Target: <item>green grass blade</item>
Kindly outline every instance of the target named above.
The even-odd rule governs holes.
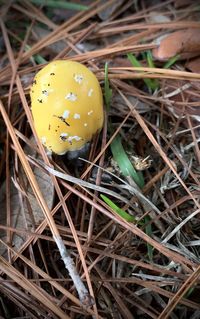
[[[155,63],[154,65],[152,54],[150,50],[148,50],[146,54],[147,62],[149,67],[151,68],[155,68]],[[159,89],[159,81],[156,79],[152,79],[151,82],[151,87],[154,91],[158,89]]]
[[[163,68],[166,69],[170,68],[174,63],[177,63],[175,62],[179,59],[180,55],[177,55],[171,58],[164,64]]]
[[[150,50],[148,50],[146,54],[148,65],[149,67],[154,68],[155,68],[155,66],[153,60],[152,54]]]
[[[35,63],[40,64],[44,64],[48,62],[48,61],[44,59],[41,55],[37,54],[36,54],[31,57],[34,61]],[[26,51],[28,51],[32,48],[28,45],[26,45],[25,48]]]
[[[37,64],[44,64],[48,62],[48,61],[44,59],[41,55],[37,54],[33,56],[34,59]]]
[[[127,56],[133,67],[142,67],[141,63],[139,62],[133,54],[129,53],[128,52]],[[153,80],[149,79],[143,79],[143,80],[145,83],[150,93],[153,90],[155,90],[155,85]]]
[[[144,181],[143,176],[141,172],[137,172],[130,161],[123,147],[121,142],[121,138],[118,136],[117,135],[111,144],[111,149],[114,160],[116,161],[120,169],[121,173],[125,176],[130,176],[141,189],[144,185]]]
[[[114,160],[116,161],[121,171],[124,176],[130,176],[135,182],[139,187],[143,187],[144,183],[143,176],[141,172],[137,173],[129,159],[123,147],[121,142],[121,138],[117,135],[111,144],[111,149]],[[104,96],[106,105],[108,111],[110,108],[111,101],[112,95],[112,90],[110,89],[108,75],[108,63],[106,63],[105,66],[105,70],[104,91]],[[111,133],[112,131],[112,124],[108,122],[108,129]]]
[[[134,216],[128,214],[127,212],[120,208],[111,200],[106,196],[102,194],[100,194],[100,196],[109,207],[119,215],[127,221],[130,222],[136,222],[136,220]]]
[[[80,4],[75,3],[66,1],[48,0],[31,0],[31,2],[37,5],[41,5],[50,7],[55,8],[76,10],[79,11],[83,11],[88,9],[88,6],[87,6]]]

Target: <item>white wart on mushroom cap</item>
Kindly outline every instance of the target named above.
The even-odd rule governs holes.
[[[50,63],[37,73],[34,79],[30,94],[33,118],[36,131],[42,142],[49,150],[61,155],[69,151],[77,150],[83,147],[87,142],[91,140],[93,135],[103,127],[103,100],[101,88],[95,75],[86,67],[78,62],[70,61],[64,61],[58,60]]]

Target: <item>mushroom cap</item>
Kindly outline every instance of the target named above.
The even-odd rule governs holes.
[[[31,101],[31,107],[36,131],[43,144],[47,149],[60,155],[64,154],[68,151],[72,151],[80,149],[89,141],[91,140],[93,135],[101,129],[103,125],[103,98],[101,88],[95,75],[85,66],[77,62],[65,60],[58,60],[50,63],[38,72],[35,77],[30,91]]]

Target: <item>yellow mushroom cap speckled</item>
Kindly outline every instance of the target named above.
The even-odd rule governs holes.
[[[61,155],[69,151],[81,149],[91,139],[94,134],[102,128],[103,124],[103,100],[101,88],[95,75],[86,67],[78,62],[64,60],[52,61],[36,74],[30,93],[31,97],[31,105],[35,128],[38,135],[42,142],[49,150]]]

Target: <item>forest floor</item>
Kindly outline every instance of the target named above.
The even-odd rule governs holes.
[[[72,2],[51,0],[11,1],[0,1],[0,214],[0,318],[88,318],[139,319],[150,318],[195,319],[200,318],[200,200],[200,148],[200,10],[196,1],[179,0],[159,1],[89,0]],[[74,160],[68,157],[49,153],[38,138],[32,115],[30,93],[35,74],[48,63],[54,60],[72,60],[84,64],[96,75],[102,90],[104,102],[104,124],[102,130],[93,137],[88,154]]]

